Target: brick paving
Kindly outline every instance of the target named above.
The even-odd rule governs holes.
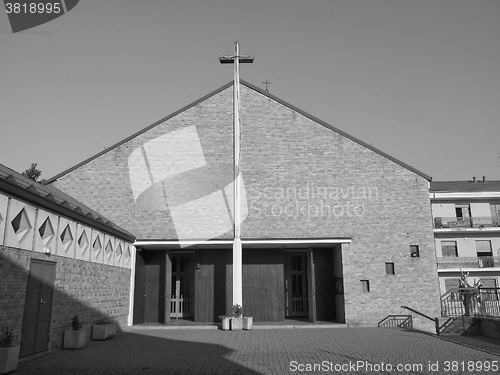
[[[292,373],[377,374],[496,374],[500,371],[479,370],[478,366],[496,363],[500,367],[500,355],[479,350],[423,333],[392,329],[373,328],[273,329],[231,332],[209,329],[155,329],[143,327],[132,327],[126,332],[119,333],[114,339],[102,342],[87,342],[85,348],[78,350],[60,350],[32,361],[20,364],[14,375],[53,374],[105,374],[109,375],[120,374],[288,374]],[[365,367],[348,367],[366,363],[373,365],[371,372]],[[456,361],[457,368],[450,367],[447,372],[446,361]],[[397,371],[397,364],[417,366]],[[475,361],[475,370],[468,369],[468,361]],[[324,367],[306,368],[315,364]],[[429,370],[429,364],[435,366]]]

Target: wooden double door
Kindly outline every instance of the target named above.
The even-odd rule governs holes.
[[[172,318],[192,319],[194,313],[194,268],[193,253],[187,253],[174,254],[170,252],[158,251],[154,250],[148,251],[139,251],[136,261],[135,289],[134,294],[134,324],[147,323],[167,323]]]

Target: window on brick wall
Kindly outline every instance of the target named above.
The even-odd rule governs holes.
[[[491,241],[489,240],[476,240],[476,249],[477,255],[478,257],[485,256],[493,256],[492,252]]]
[[[386,262],[385,264],[386,274],[389,275],[394,275],[395,273],[394,263],[392,262]]]
[[[482,296],[482,300],[487,301],[498,301],[499,299],[498,291],[491,289],[487,289],[483,292]],[[497,280],[494,278],[485,278],[487,279],[482,279],[482,288],[497,288]]]
[[[496,226],[500,226],[500,204],[490,204],[491,213],[493,225]]]
[[[458,252],[457,245],[456,241],[441,241],[442,256],[445,257],[458,257]]]
[[[417,257],[419,257],[419,246],[417,245],[410,245],[410,254],[412,258]]]
[[[497,288],[497,280],[494,278],[485,278],[483,279],[482,280],[482,287],[485,288]]]
[[[448,292],[454,289],[456,290],[460,285],[460,279],[458,278],[448,278],[444,280],[445,282],[445,291]],[[452,297],[451,297],[453,301],[457,301],[461,299],[460,298],[459,293],[455,291],[456,292],[452,292]]]
[[[455,210],[457,219],[469,218],[471,216],[470,211],[470,205],[468,204],[465,205],[461,204],[456,204],[455,206]]]
[[[369,280],[361,280],[362,290],[363,293],[367,293],[370,292],[370,287]]]

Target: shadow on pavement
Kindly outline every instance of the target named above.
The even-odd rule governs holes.
[[[261,373],[236,363],[229,358],[234,351],[222,345],[210,343],[202,343],[195,341],[174,340],[156,336],[152,329],[147,335],[133,332],[122,332],[113,339],[106,341],[89,341],[83,349],[75,350],[59,350],[29,362],[23,363],[19,365],[16,375],[49,374],[69,374],[73,375],[88,374],[197,374],[203,373],[216,374],[222,373],[233,374],[259,374]],[[220,331],[221,344],[225,338],[230,339],[230,333]],[[175,336],[181,338],[185,330],[179,330]]]

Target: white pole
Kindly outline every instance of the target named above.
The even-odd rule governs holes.
[[[240,152],[240,134],[239,111],[239,46],[237,41],[235,45],[234,72],[234,85],[233,90],[234,96],[233,100],[234,132],[234,215],[234,231],[233,254],[233,305],[237,304],[242,306],[242,247],[240,235],[240,178],[239,174]]]

